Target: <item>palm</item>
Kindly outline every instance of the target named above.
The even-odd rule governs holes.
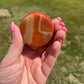
[[[25,44],[24,49],[22,54],[25,60],[26,71],[25,69],[26,76],[23,78],[28,77],[27,79],[29,80],[26,82],[29,82],[29,84],[45,84],[47,78],[49,74],[50,70],[48,69],[47,74],[46,72],[46,68],[43,67],[45,67],[44,62],[44,61],[47,57],[46,53],[49,55],[49,53],[47,53],[48,50],[50,50],[46,48],[48,47],[43,48],[45,47],[41,48],[40,48],[36,50],[34,50],[30,48],[26,45]],[[50,68],[49,64],[47,64],[47,68],[49,68]]]

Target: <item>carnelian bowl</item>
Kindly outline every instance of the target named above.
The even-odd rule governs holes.
[[[20,26],[20,30],[24,41],[28,46],[34,49],[36,49],[44,46],[47,45],[52,38],[54,33],[54,24],[53,24],[51,19],[50,18],[50,17],[43,13],[39,12],[34,12],[32,13],[31,13],[25,16],[22,21]]]

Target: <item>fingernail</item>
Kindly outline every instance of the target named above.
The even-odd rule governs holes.
[[[60,22],[59,26],[60,24],[63,28],[65,26],[64,22]]]
[[[14,28],[14,22],[12,21],[10,25],[10,31],[13,32]]]
[[[67,29],[68,28],[64,27],[61,29],[65,32],[67,32]]]
[[[57,17],[57,19],[61,21],[63,19],[61,17]]]
[[[58,40],[61,44],[63,41],[62,39],[57,39],[57,42]]]

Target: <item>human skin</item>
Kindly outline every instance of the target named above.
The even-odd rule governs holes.
[[[64,40],[66,36],[66,33],[67,29],[66,29],[64,24],[65,23],[61,22],[61,18],[58,17],[58,18],[52,20],[52,21],[54,24],[55,31],[52,41],[47,45],[41,48],[38,49],[34,49],[36,50],[30,48],[25,44],[23,44],[23,40],[18,26],[16,26],[12,21],[11,25],[12,41],[12,42],[6,55],[2,61],[1,60],[0,67],[0,84],[46,84],[46,81],[49,75],[49,74],[53,67],[58,56],[61,46],[61,45]]]

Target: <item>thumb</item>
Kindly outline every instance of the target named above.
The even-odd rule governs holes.
[[[8,65],[15,62],[19,60],[23,49],[23,42],[21,34],[19,29],[15,24],[14,26],[14,22],[11,22],[10,27],[11,32],[12,36],[12,43],[9,48],[8,52],[4,58],[1,63]]]

